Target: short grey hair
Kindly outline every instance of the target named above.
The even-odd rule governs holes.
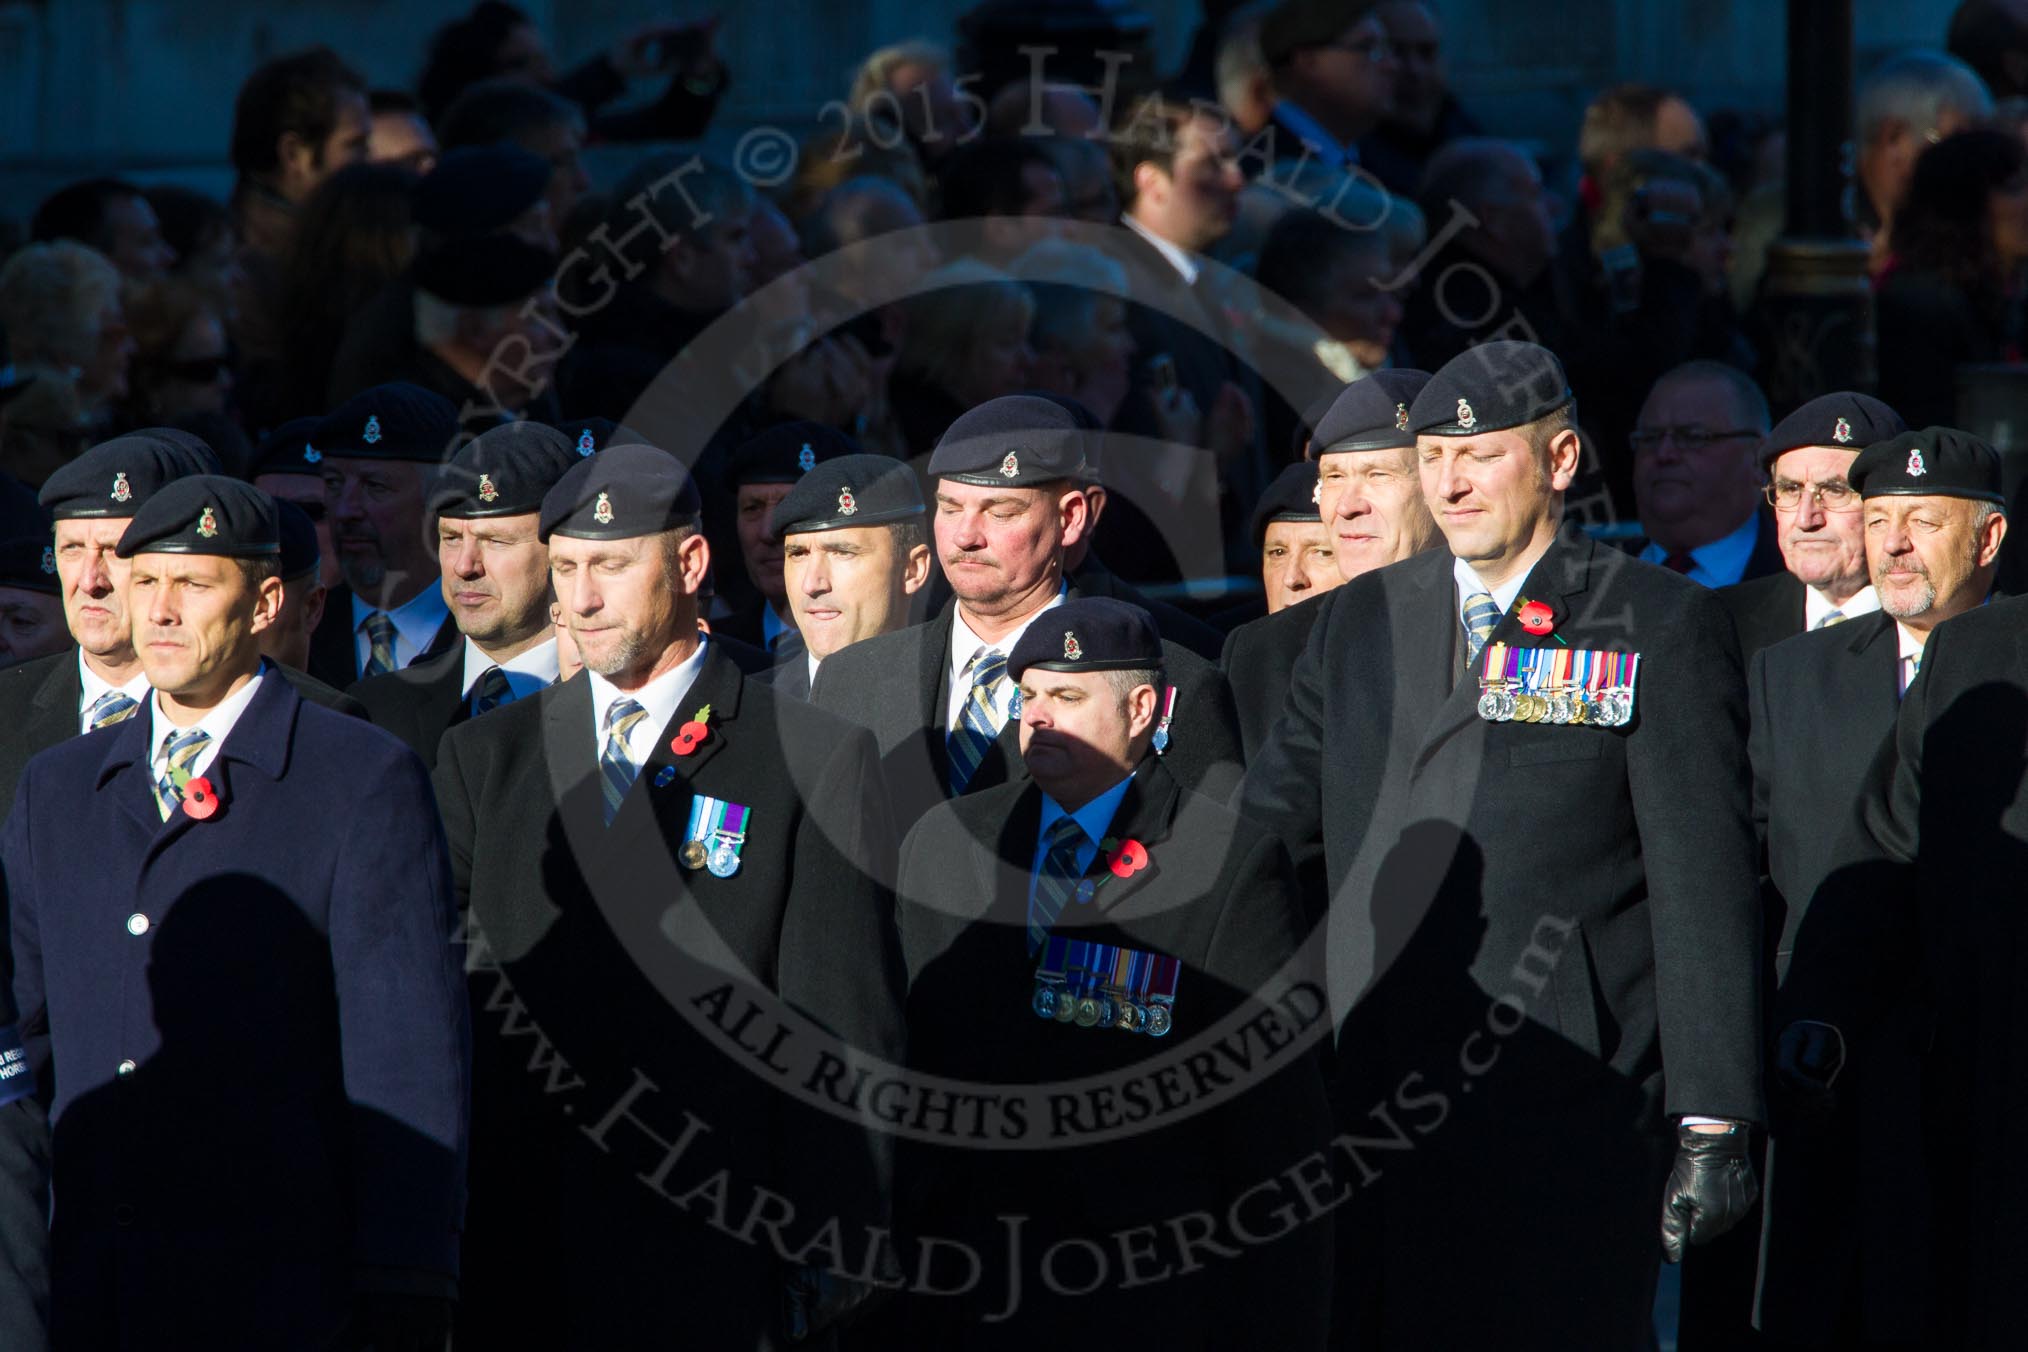
[[[1223,27],[1214,58],[1214,77],[1216,92],[1221,103],[1230,108],[1243,92],[1248,82],[1271,71],[1262,49],[1260,35],[1263,18],[1272,5],[1271,0],[1257,0],[1230,14]]]
[[[1165,683],[1164,672],[1158,668],[1142,669],[1109,670],[1102,673],[1117,698],[1123,706],[1135,689],[1145,685],[1154,687],[1159,697]]]
[[[1919,138],[1936,131],[1945,111],[1952,111],[1969,120],[1985,120],[1993,114],[1993,100],[1984,82],[1968,65],[1948,55],[1931,50],[1915,50],[1895,56],[1870,73],[1860,87],[1856,100],[1855,129],[1860,144],[1870,141],[1883,123],[1892,120],[1903,123]]]

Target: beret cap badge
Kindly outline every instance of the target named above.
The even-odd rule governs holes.
[[[1082,649],[1074,631],[1065,631],[1063,653],[1066,660],[1074,661],[1081,660],[1083,655]]]
[[[812,445],[806,442],[802,445],[797,462],[800,468],[805,472],[812,470],[816,464],[816,454]]]
[[[1909,453],[1905,471],[1909,477],[1920,477],[1927,473],[1922,453],[1919,448],[1912,448]]]
[[[490,503],[498,499],[500,495],[497,487],[487,473],[481,473],[478,480],[477,495],[482,501]]]
[[[1409,412],[1407,404],[1402,402],[1397,402],[1395,414],[1395,426],[1398,431],[1407,431],[1409,427]]]
[[[576,451],[581,456],[587,457],[593,454],[596,448],[592,432],[588,428],[581,433],[576,445]]]
[[[1832,442],[1839,444],[1849,444],[1852,439],[1852,431],[1849,421],[1841,416],[1836,421],[1832,435]]]
[[[133,494],[126,472],[116,472],[109,497],[114,501],[123,503],[132,500]]]
[[[40,559],[39,565],[42,572],[47,575],[53,575],[57,571],[53,553],[53,545],[44,545]]]
[[[219,534],[214,509],[207,505],[201,513],[196,526],[196,533],[200,536],[206,538],[212,538]]]
[[[1468,400],[1461,397],[1457,402],[1456,421],[1460,428],[1469,431],[1475,427],[1477,420],[1476,416]]]
[[[850,487],[841,489],[838,499],[838,513],[843,516],[855,515],[858,510],[857,504]]]
[[[369,445],[377,443],[383,438],[383,433],[377,415],[369,415],[362,437],[363,441]]]
[[[608,492],[600,491],[597,496],[593,514],[594,520],[601,524],[610,524],[614,518],[614,512],[610,500]]]
[[[1018,477],[1020,473],[1019,465],[1016,453],[1010,451],[1004,458],[1001,464],[999,472],[1006,478],[1011,479]]]
[[[304,461],[309,464],[319,464],[323,458],[322,452],[311,446],[306,444],[303,455]]]

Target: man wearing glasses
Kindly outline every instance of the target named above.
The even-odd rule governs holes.
[[[1733,616],[1744,657],[1794,634],[1831,626],[1879,609],[1868,575],[1860,500],[1847,475],[1862,447],[1900,435],[1907,428],[1898,414],[1876,398],[1852,392],[1834,392],[1807,402],[1777,424],[1759,452],[1767,471],[1766,500],[1772,507],[1785,570],[1723,589],[1719,596]]]
[[[1261,53],[1269,66],[1277,99],[1271,116],[1277,142],[1275,160],[1306,158],[1323,168],[1338,169],[1359,164],[1357,141],[1374,131],[1391,107],[1397,65],[1385,31],[1371,4],[1352,0],[1287,0],[1264,15],[1260,31]]]
[[[1772,520],[1762,506],[1758,450],[1769,429],[1768,407],[1761,391],[1746,374],[1717,362],[1693,360],[1666,372],[1650,390],[1631,435],[1635,504],[1647,541],[1638,554],[1643,561],[1663,566],[1709,588],[1723,587],[1779,571],[1783,565]]]

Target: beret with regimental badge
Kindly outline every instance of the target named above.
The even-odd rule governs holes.
[[[501,143],[481,146],[462,146],[445,151],[433,169],[416,183],[411,202],[414,224],[440,236],[476,236],[503,229],[544,200],[553,169],[548,159],[513,144]]]
[[[140,507],[168,483],[192,475],[217,473],[216,461],[196,438],[166,429],[147,429],[102,442],[55,470],[43,484],[37,499],[55,520],[134,517]]]
[[[842,456],[822,463],[803,477],[774,508],[773,519],[775,536],[885,524],[922,515],[926,511],[914,469],[906,463],[883,455],[862,453]]]
[[[1256,507],[1252,520],[1251,537],[1256,548],[1264,546],[1268,525],[1277,522],[1297,522],[1318,523],[1321,519],[1319,503],[1319,466],[1313,462],[1305,461],[1286,466],[1268,486]]]
[[[1525,426],[1571,404],[1574,398],[1561,362],[1551,351],[1537,344],[1513,340],[1495,340],[1469,347],[1431,377],[1409,406],[1409,430],[1419,436],[1466,437]]]
[[[1825,394],[1804,403],[1774,426],[1761,449],[1762,466],[1788,451],[1807,446],[1824,446],[1857,451],[1907,432],[1906,422],[1881,400],[1861,393],[1842,391]]]
[[[953,422],[940,439],[928,466],[929,476],[980,486],[1032,487],[1052,482],[1086,479],[1089,435],[1069,409],[1047,398],[1033,395],[1010,395],[992,399],[968,411]]]
[[[860,447],[850,437],[828,426],[810,421],[791,421],[768,428],[741,445],[730,457],[726,474],[727,485],[736,488],[743,485],[794,483],[819,465],[834,458],[857,453]]]
[[[323,421],[322,416],[306,416],[289,420],[267,434],[256,446],[250,471],[253,478],[265,474],[296,474],[319,476],[323,455],[313,444],[314,435]]]
[[[1009,654],[1007,665],[1010,676],[1018,681],[1028,669],[1074,672],[1089,671],[1161,669],[1164,661],[1161,641],[1152,617],[1141,607],[1109,597],[1079,597],[1044,612],[1032,622]]]
[[[588,417],[554,424],[569,440],[574,454],[580,457],[589,457],[613,444],[649,444],[643,436],[627,426],[602,417]]]
[[[286,499],[276,498],[281,580],[289,582],[315,574],[322,560],[315,522],[299,505]]]
[[[357,393],[326,416],[312,437],[312,446],[323,457],[392,460],[439,464],[453,452],[461,434],[457,407],[450,400],[411,382],[388,382]]]
[[[522,420],[491,428],[460,449],[446,466],[430,502],[437,515],[459,520],[539,513],[549,490],[581,460],[566,433],[545,424]]]
[[[666,452],[643,444],[613,445],[589,459],[580,459],[549,491],[542,502],[539,535],[545,542],[553,535],[594,540],[618,540],[654,534],[696,523],[701,513],[700,497],[686,466]]]
[[[1309,446],[1312,459],[1327,454],[1388,449],[1413,449],[1416,439],[1410,428],[1410,408],[1431,377],[1427,372],[1406,368],[1389,368],[1372,373],[1344,388],[1319,420]]]
[[[276,556],[280,553],[280,520],[275,498],[243,481],[219,475],[196,475],[178,479],[158,491],[137,512],[117,543],[116,556],[125,559],[140,553],[177,553],[240,558]]]
[[[46,534],[0,541],[0,586],[52,595],[61,595],[61,588],[51,539]]]
[[[1868,446],[1850,466],[1846,478],[1864,499],[1895,495],[1956,497],[2004,504],[2001,459],[1992,446],[1968,433],[1945,426],[1908,431]]]

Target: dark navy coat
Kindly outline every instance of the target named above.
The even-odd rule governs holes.
[[[468,1098],[469,1028],[445,842],[423,768],[397,740],[363,722],[305,703],[271,668],[207,770],[220,804],[209,819],[160,818],[150,786],[148,714],[61,744],[29,762],[0,843],[14,954],[13,991],[30,1039],[46,1028],[47,1055],[37,1074],[54,1076],[53,1337],[66,1346],[324,1347],[345,1328],[357,1287],[450,1291],[457,1271]]]

